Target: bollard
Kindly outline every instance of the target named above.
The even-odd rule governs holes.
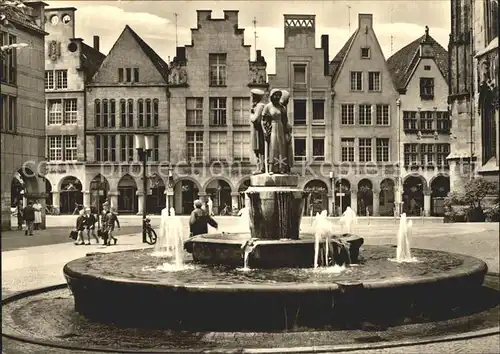
[[[369,209],[367,206],[366,211],[366,212],[368,223],[369,226],[370,224],[370,216]]]
[[[422,224],[424,224],[424,213],[423,208],[420,208],[420,212],[421,216]]]

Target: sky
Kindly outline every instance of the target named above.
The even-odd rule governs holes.
[[[245,42],[252,46],[252,60],[255,54],[254,45],[254,26],[252,22],[256,19],[257,45],[268,63],[267,74],[275,74],[275,47],[282,47],[284,43],[284,21],[283,14],[316,14],[316,46],[320,48],[320,36],[328,33],[330,46],[330,61],[334,57],[358,26],[358,13],[372,13],[374,20],[374,29],[386,58],[398,50],[424,34],[425,26],[429,26],[431,36],[446,49],[450,30],[450,0],[391,0],[373,1],[369,0],[351,1],[326,0],[322,1],[250,1],[171,1],[139,1],[66,1],[47,1],[50,7],[74,7],[78,9],[76,13],[76,37],[83,38],[87,44],[92,45],[92,35],[100,35],[100,50],[106,55],[127,23],[135,31],[166,61],[175,56],[177,19],[177,45],[182,46],[191,43],[191,28],[196,28],[196,10],[212,10],[212,18],[223,18],[223,10],[239,10],[239,27],[245,29]]]

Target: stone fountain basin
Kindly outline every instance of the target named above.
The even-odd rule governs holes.
[[[161,263],[147,251],[133,251],[94,255],[72,261],[65,265],[63,272],[74,298],[75,310],[90,320],[124,326],[184,329],[223,330],[248,330],[259,331],[279,330],[297,325],[312,328],[324,328],[324,324],[353,321],[363,318],[403,318],[427,311],[432,314],[443,309],[452,309],[457,303],[470,301],[471,296],[480,289],[488,268],[483,261],[468,256],[428,250],[411,249],[415,256],[420,259],[421,263],[399,264],[386,260],[396,254],[393,246],[364,246],[362,252],[366,259],[359,266],[351,267],[341,274],[331,274],[328,270],[300,269],[268,269],[245,271],[239,269],[192,264],[187,260],[188,268],[177,272],[155,270]]]
[[[309,268],[314,266],[314,234],[301,234],[302,239],[289,239],[271,240],[259,239],[255,241],[253,250],[248,257],[248,266],[251,268],[268,269],[283,268]],[[186,241],[184,245],[185,250],[192,254],[194,262],[205,264],[239,267],[243,267],[244,252],[243,245],[251,238],[250,234],[240,233],[223,233],[219,234],[208,234],[195,236]],[[334,236],[349,243],[351,256],[356,264],[358,258],[359,250],[364,241],[360,236],[349,234]]]

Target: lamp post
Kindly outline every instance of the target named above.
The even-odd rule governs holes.
[[[146,219],[146,208],[147,192],[148,184],[146,166],[147,168],[147,161],[149,153],[152,151],[153,145],[153,136],[149,135],[137,134],[135,137],[135,147],[138,153],[139,161],[143,162],[142,163],[143,191],[143,210],[142,214],[143,218],[142,226],[143,226],[142,238],[142,242],[146,244],[146,233],[144,220]]]
[[[332,216],[336,216],[336,209],[335,211],[336,206],[335,187],[334,171],[330,171],[329,174],[331,184],[332,196]]]

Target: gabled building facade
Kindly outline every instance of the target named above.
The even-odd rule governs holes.
[[[45,228],[45,187],[43,177],[45,170],[45,132],[44,113],[45,105],[43,85],[45,30],[44,32],[45,8],[46,4],[38,1],[23,1],[24,6],[19,8],[15,2],[9,4],[5,2],[1,3],[0,40],[2,62],[1,89],[1,106],[2,110],[0,130],[1,142],[0,150],[1,168],[1,228],[6,231],[17,224],[11,225],[11,207],[25,206],[28,202],[38,200],[42,206],[42,220],[41,227]]]
[[[255,62],[250,61],[250,45],[244,44],[244,30],[238,27],[238,11],[224,11],[224,18],[212,18],[211,10],[197,10],[197,27],[191,30],[192,34],[191,44],[177,49],[177,54],[172,63],[169,80],[171,121],[170,132],[171,139],[170,144],[173,183],[171,192],[173,205],[177,214],[189,214],[193,209],[193,200],[199,197],[203,200],[211,198],[213,202],[213,211],[218,214],[225,210],[231,212],[231,208],[240,208],[244,202],[241,192],[248,187],[250,174],[255,168],[255,162],[250,141],[250,89],[254,87],[267,88],[266,62],[258,50]]]
[[[398,94],[373,27],[373,16],[369,14],[358,14],[358,27],[330,64],[330,72],[332,76],[333,102],[333,146],[338,148],[334,149],[335,177],[335,202],[337,214],[349,206],[360,215],[392,215],[394,207],[396,182],[394,164],[397,160],[397,108]]]
[[[53,206],[54,212],[65,213],[73,213],[76,207],[84,204],[84,196],[87,191],[84,186],[86,153],[85,148],[85,124],[86,98],[85,86],[106,56],[99,51],[99,36],[94,36],[94,46],[90,47],[82,39],[75,36],[76,8],[67,7],[65,8],[49,8],[45,10],[47,20],[45,26],[47,33],[45,51],[45,86],[46,104],[45,121],[46,125],[47,167],[46,178],[47,204]]]
[[[324,169],[325,164],[331,165],[333,161],[333,143],[331,87],[331,78],[329,74],[328,35],[322,35],[321,40],[321,48],[316,48],[316,24],[315,15],[295,15],[284,15],[285,46],[275,50],[276,64],[276,74],[269,74],[269,84],[271,89],[280,89],[287,90],[292,95],[288,108],[288,119],[293,129],[294,172],[300,175],[299,185],[312,193],[304,212],[320,212],[328,209],[331,215],[333,211],[333,203],[329,173],[331,169]]]
[[[425,34],[401,49],[389,58],[387,62],[393,76],[394,82],[400,94],[400,102],[398,107],[399,127],[398,139],[399,143],[399,160],[402,164],[401,176],[403,181],[402,189],[397,192],[402,194],[403,211],[409,215],[427,215],[440,216],[444,214],[443,201],[450,189],[449,167],[447,158],[450,152],[450,137],[451,121],[449,117],[447,100],[448,90],[447,80],[448,70],[447,61],[448,55],[445,49],[430,36],[428,27]]]
[[[84,205],[97,207],[108,197],[111,206],[121,213],[142,213],[144,209],[151,213],[158,212],[165,207],[165,187],[168,182],[168,169],[161,169],[169,160],[169,134],[168,66],[144,40],[127,25],[92,78],[86,86],[86,102],[87,106],[85,128],[86,167],[84,181]],[[147,190],[143,191],[142,174],[142,166],[136,149],[135,134],[152,136],[152,150],[148,160],[147,174],[148,178]],[[147,193],[146,205],[143,205],[142,193]]]

